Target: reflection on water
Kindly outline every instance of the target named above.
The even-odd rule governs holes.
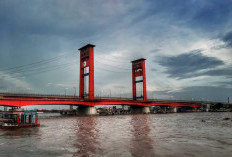
[[[143,156],[226,156],[230,156],[232,152],[232,138],[231,134],[232,122],[232,113],[179,113],[177,114],[136,115],[126,115],[95,117],[63,117],[59,116],[51,117],[45,117],[40,120],[42,126],[39,128],[26,128],[11,130],[0,130],[0,157],[11,156],[23,157],[38,156],[68,156]],[[222,120],[226,117],[231,118],[230,120]]]
[[[133,137],[131,141],[131,152],[132,156],[153,156],[154,154],[153,152],[154,148],[153,143],[153,139],[151,139],[149,135],[150,131],[151,130],[149,126],[150,122],[149,116],[143,115],[133,115],[135,116],[131,116],[131,124],[133,127],[132,131],[131,132],[133,135]],[[147,149],[144,149],[145,148]]]
[[[74,145],[75,148],[77,148],[77,152],[74,153],[74,156],[91,155],[97,154],[101,151],[98,150],[99,146],[98,137],[98,131],[96,128],[96,124],[95,122],[96,118],[92,117],[80,117],[81,120],[77,119],[76,139]]]

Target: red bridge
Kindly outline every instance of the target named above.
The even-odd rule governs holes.
[[[15,107],[20,107],[32,105],[76,105],[87,114],[95,114],[95,106],[104,105],[128,105],[132,107],[135,112],[149,113],[149,106],[170,106],[175,108],[178,107],[183,107],[185,106],[194,108],[201,107],[201,105],[199,102],[183,101],[158,100],[147,100],[146,84],[145,59],[143,58],[136,60],[132,61],[132,92],[133,94],[131,99],[107,98],[95,98],[94,93],[94,49],[95,45],[89,44],[80,49],[80,76],[79,93],[79,97],[73,96],[44,95],[23,94],[19,94],[5,93],[0,94],[0,105],[4,106]],[[143,84],[143,96],[137,98],[136,91],[136,86],[139,82]],[[89,89],[85,89],[85,84],[88,84]],[[89,82],[85,82],[85,78],[88,77]],[[139,81],[138,78],[142,78]]]

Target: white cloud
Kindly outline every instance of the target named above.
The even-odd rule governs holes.
[[[29,90],[31,89],[31,85],[26,82],[23,77],[19,77],[19,78],[12,76],[1,71],[0,72],[0,76],[1,86],[0,84],[1,89],[0,90],[3,92],[17,92]]]

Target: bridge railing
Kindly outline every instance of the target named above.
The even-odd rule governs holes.
[[[4,97],[2,96],[17,97],[36,97],[53,98],[63,98],[63,99],[67,98],[80,99],[80,97],[78,96],[69,95],[57,94],[48,94],[30,93],[17,93],[3,92],[1,93],[0,94],[0,98]],[[157,101],[166,102],[186,103],[191,103],[208,104],[223,103],[225,102],[217,102],[209,101],[191,100],[177,100],[159,99],[149,99],[146,101],[152,101],[159,102]],[[126,100],[134,100],[130,97],[131,98],[125,97],[105,97],[95,96],[95,99],[109,99]]]

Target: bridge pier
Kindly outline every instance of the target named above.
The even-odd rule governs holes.
[[[177,107],[173,107],[173,113],[177,113],[178,112],[178,108]]]
[[[162,109],[162,113],[167,113],[167,107],[165,106],[160,108]]]
[[[211,107],[211,104],[206,104],[206,112],[209,112]]]
[[[193,109],[193,112],[197,112],[197,108],[195,106]]]
[[[147,106],[133,106],[129,107],[131,108],[131,113],[134,114],[146,114],[150,113],[150,108]]]
[[[4,111],[7,111],[7,106],[4,106]]]
[[[73,105],[70,105],[70,110],[73,110]]]
[[[78,109],[78,114],[82,116],[87,116],[96,115],[97,113],[96,108],[92,106],[79,106]]]

